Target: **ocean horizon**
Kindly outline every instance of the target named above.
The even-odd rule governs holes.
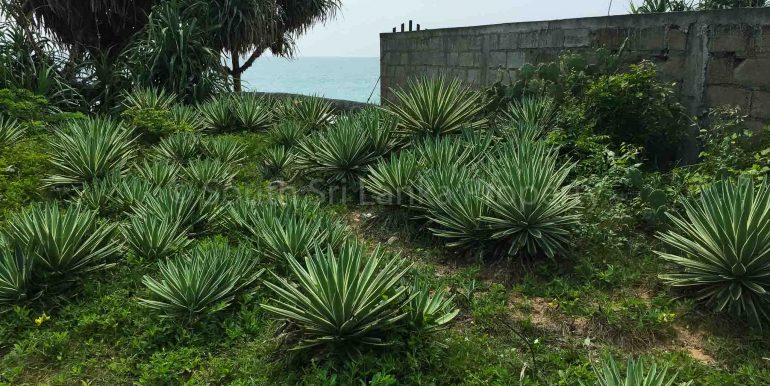
[[[259,59],[243,74],[242,78],[245,90],[264,92],[279,92],[322,96],[328,98],[361,102],[380,103],[380,61],[378,57],[303,57],[292,59],[288,59],[276,57],[265,57]]]

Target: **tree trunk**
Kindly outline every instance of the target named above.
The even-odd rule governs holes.
[[[232,53],[232,66],[233,86],[234,92],[239,93],[242,91],[241,79],[241,75],[243,70],[240,65],[240,53],[235,49]]]

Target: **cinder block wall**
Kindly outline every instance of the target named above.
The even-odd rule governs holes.
[[[756,126],[770,122],[770,8],[617,16],[506,24],[381,34],[381,90],[384,100],[392,97],[391,88],[403,86],[409,78],[442,74],[460,78],[468,84],[480,88],[491,84],[502,77],[515,79],[519,68],[525,63],[535,63],[554,60],[564,50],[583,53],[590,57],[599,46],[617,50],[628,37],[626,58],[630,60],[648,59],[655,62],[663,79],[676,82],[680,88],[684,104],[693,115],[702,115],[709,107],[726,104],[739,105],[750,117],[750,123]]]

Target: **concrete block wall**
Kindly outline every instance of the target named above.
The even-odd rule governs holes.
[[[600,47],[617,50],[628,37],[625,58],[631,61],[646,59],[655,62],[663,79],[676,82],[681,91],[682,101],[692,115],[702,115],[708,108],[725,104],[740,106],[750,117],[750,124],[757,126],[770,122],[770,8],[616,16],[505,24],[381,34],[381,92],[384,100],[392,97],[391,88],[403,87],[410,78],[443,74],[461,79],[470,86],[481,88],[500,80],[515,79],[523,63],[536,63],[555,60],[564,50],[585,54],[589,57]]]

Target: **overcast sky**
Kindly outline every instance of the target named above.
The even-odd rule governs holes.
[[[341,0],[343,4],[341,13],[333,20],[318,26],[299,39],[299,56],[345,56],[372,57],[379,56],[379,33],[391,31],[393,27],[411,19],[428,29],[525,21],[547,20],[607,15],[610,0]],[[628,14],[628,0],[613,0],[611,14]]]

